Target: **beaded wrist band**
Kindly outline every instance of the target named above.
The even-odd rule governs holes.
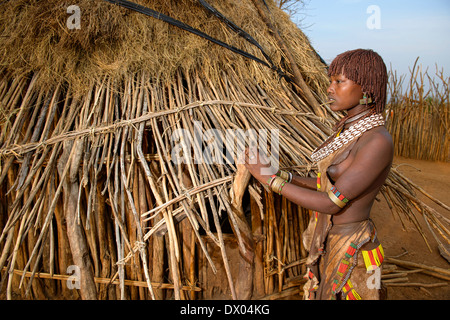
[[[337,190],[334,184],[328,192],[328,195],[331,200],[338,206],[341,208],[345,207],[347,204],[349,200]]]
[[[267,184],[270,189],[272,182],[273,184],[274,179],[278,177],[275,175],[273,175],[268,179]]]

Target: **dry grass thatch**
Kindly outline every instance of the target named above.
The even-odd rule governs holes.
[[[224,163],[175,163],[172,158],[174,132],[180,128],[194,136],[194,121],[202,122],[203,133],[212,128],[224,133],[228,129],[278,129],[280,133],[280,166],[306,176],[313,171],[308,155],[329,134],[331,125],[336,118],[322,102],[327,83],[325,69],[300,30],[295,27],[285,14],[272,6],[272,16],[256,1],[210,1],[213,5],[254,37],[282,69],[296,79],[295,83],[288,83],[271,70],[161,22],[99,1],[78,1],[82,13],[81,30],[68,30],[65,24],[69,2],[18,0],[4,3],[0,17],[1,78],[0,83],[1,123],[0,264],[2,275],[0,287],[6,298],[25,297],[35,298],[98,299],[276,298],[298,290],[303,275],[306,252],[299,238],[308,220],[308,211],[274,195],[255,182],[231,158],[223,158]],[[215,37],[258,56],[259,52],[202,9],[195,0],[165,1],[138,1],[191,25]],[[394,170],[382,192],[396,212],[415,222],[417,218],[410,208],[416,207],[435,230],[448,240],[448,230],[441,215],[416,198],[414,186]],[[70,266],[77,266],[81,280],[79,290],[71,290],[67,275]],[[206,139],[189,150],[208,150],[211,140]],[[276,37],[273,28],[278,29],[281,39]]]
[[[81,12],[80,30],[69,30],[66,25],[69,15],[66,9],[74,3],[67,1],[30,1],[20,0],[4,4],[1,27],[2,37],[1,42],[2,46],[1,65],[6,65],[18,72],[40,71],[43,83],[62,81],[87,88],[93,79],[102,79],[105,74],[115,79],[122,79],[132,72],[147,72],[155,78],[165,78],[181,69],[188,72],[202,66],[209,78],[217,79],[222,69],[233,68],[241,79],[263,82],[267,79],[267,74],[263,67],[244,58],[209,42],[195,35],[175,28],[164,22],[141,15],[103,1],[80,0],[76,2]],[[204,32],[213,37],[260,57],[259,50],[231,31],[214,16],[202,8],[197,1],[187,0],[170,1],[143,1],[139,3],[160,12],[168,15]],[[266,25],[262,23],[257,11],[251,1],[219,1],[213,4],[219,11],[233,14],[232,21],[252,35],[262,45],[275,63],[282,64],[285,58]],[[277,19],[280,31],[288,42],[301,50],[292,51],[305,77],[306,83],[317,90],[327,79],[321,71],[321,66],[303,33],[291,22],[286,14],[277,10]]]

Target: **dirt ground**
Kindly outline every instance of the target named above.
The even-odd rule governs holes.
[[[402,217],[406,227],[404,231],[401,221],[397,215],[392,214],[383,196],[380,195],[372,210],[372,218],[377,227],[379,237],[384,249],[386,257],[395,258],[400,255],[397,259],[448,269],[450,265],[439,253],[437,245],[421,214],[416,211],[415,212],[430,245],[432,252],[428,248],[424,240],[413,224]],[[419,186],[432,196],[450,206],[450,163],[416,160],[399,157],[395,157],[393,166],[398,166],[398,170],[415,184]],[[450,299],[450,282],[420,273],[407,274],[409,283],[448,283],[443,287],[424,288],[416,286],[412,287],[387,287],[387,300],[445,300]],[[450,212],[438,206],[428,199],[420,194],[419,198],[434,208],[445,217],[450,218]],[[400,267],[399,270],[407,270]]]

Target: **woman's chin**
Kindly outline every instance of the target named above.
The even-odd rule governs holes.
[[[335,112],[340,111],[340,110],[339,106],[335,103],[333,103],[329,105],[330,109]]]

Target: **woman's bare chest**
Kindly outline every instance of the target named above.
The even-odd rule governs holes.
[[[326,171],[328,176],[328,177],[332,183],[333,184],[342,176],[344,172],[350,168],[355,158],[355,156],[352,151],[351,153],[352,148],[349,148],[349,150],[347,150],[334,159],[334,160],[329,166]]]

